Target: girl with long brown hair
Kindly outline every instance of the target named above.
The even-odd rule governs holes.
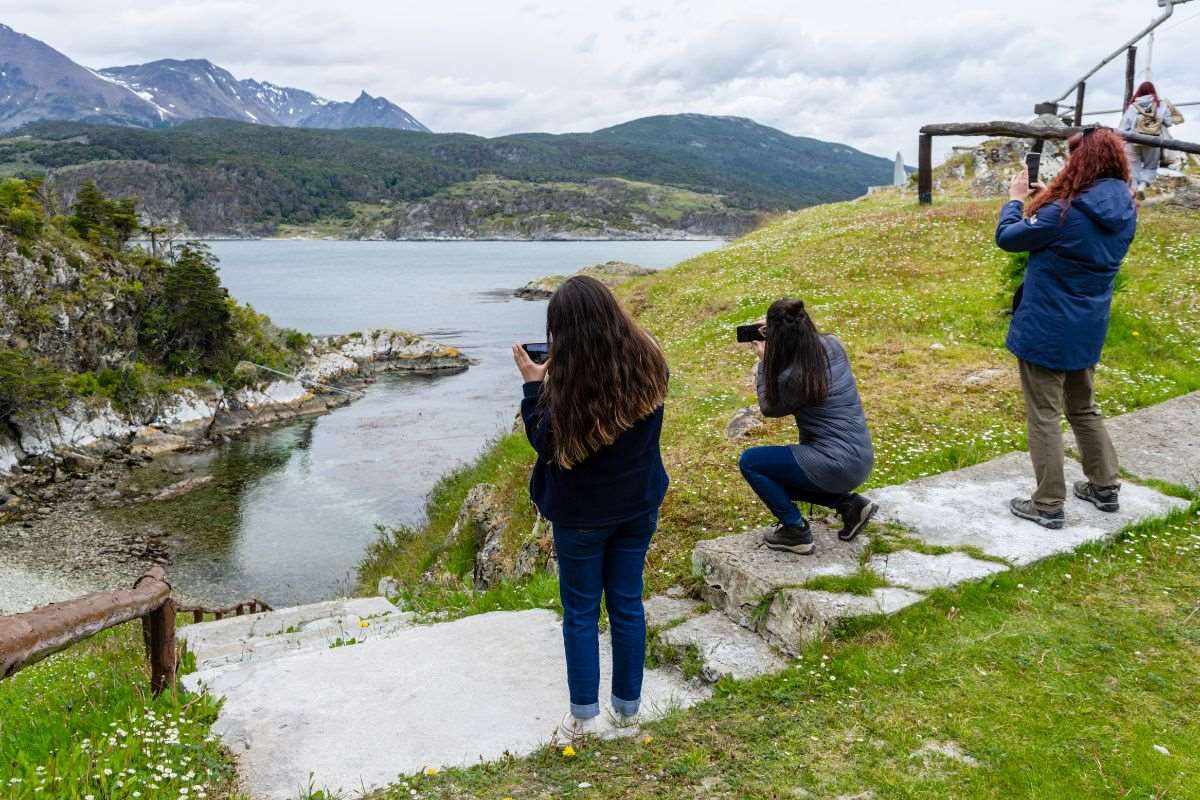
[[[1094,398],[1093,378],[1106,336],[1116,275],[1135,235],[1137,212],[1129,184],[1130,168],[1122,139],[1110,130],[1094,126],[1068,139],[1068,161],[1048,186],[1029,186],[1027,170],[1017,174],[1010,187],[1010,201],[1003,206],[996,233],[997,244],[1004,250],[1030,253],[1024,281],[1016,300],[1006,344],[1018,360],[1026,408],[1029,449],[1037,483],[1032,498],[1014,498],[1009,504],[1012,514],[1053,530],[1064,527],[1066,495],[1063,442],[1060,425],[1064,413],[1075,435],[1086,479],[1073,484],[1074,496],[1106,512],[1118,511],[1120,478],[1117,456]]]
[[[780,525],[764,534],[764,544],[773,549],[808,555],[814,551],[813,532],[794,501],[812,503],[834,509],[844,522],[838,538],[849,542],[861,532],[877,509],[875,503],[853,491],[867,479],[873,465],[873,447],[856,384],[845,348],[836,336],[820,333],[801,300],[784,298],[770,305],[765,321],[765,341],[754,342],[760,360],[756,376],[760,410],[768,417],[794,416],[800,441],[793,445],[752,447],[743,452],[738,464],[745,479],[776,517]]]
[[[659,448],[668,378],[667,362],[657,343],[626,314],[607,287],[593,278],[578,275],[565,281],[548,302],[546,331],[550,355],[544,364],[535,364],[523,347],[513,345],[513,356],[525,382],[521,411],[528,439],[538,454],[530,484],[531,499],[552,525],[559,572],[570,709],[558,732],[569,740],[600,731],[599,615],[602,595],[607,607],[613,651],[611,706],[615,723],[624,726],[634,721],[639,709],[645,651],[646,629],[642,600],[644,563],[668,483]]]

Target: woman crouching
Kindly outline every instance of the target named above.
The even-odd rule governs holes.
[[[655,341],[626,315],[606,286],[588,276],[569,278],[553,295],[547,308],[548,361],[540,366],[519,346],[513,346],[514,358],[525,382],[521,410],[527,435],[537,455],[530,486],[531,497],[543,516],[551,521],[558,564],[570,709],[558,733],[569,740],[599,732],[599,619],[602,594],[608,611],[613,655],[611,706],[615,725],[631,726],[639,710],[647,631],[642,600],[644,563],[668,484],[659,447],[668,377],[667,361]]]
[[[797,500],[834,509],[844,522],[838,538],[849,542],[860,533],[878,507],[873,502],[853,491],[866,480],[873,466],[873,448],[857,388],[845,348],[835,336],[819,332],[801,300],[781,299],[770,305],[765,324],[765,341],[753,342],[758,355],[757,392],[760,409],[766,417],[794,416],[799,430],[799,443],[787,446],[763,446],[748,448],[738,462],[743,476],[780,523],[763,537],[767,547],[808,555],[814,550],[812,530],[795,504]]]

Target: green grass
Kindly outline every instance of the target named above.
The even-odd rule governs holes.
[[[1200,796],[1200,720],[1195,713],[1200,684],[1200,502],[1186,511],[1130,529],[1117,539],[950,590],[944,590],[892,617],[856,623],[811,646],[783,673],[741,683],[721,682],[713,700],[644,727],[642,738],[588,743],[571,759],[548,747],[529,757],[414,778],[372,798],[401,800],[414,788],[425,798],[761,798],[857,796],[869,790],[874,798],[1192,798]],[[928,742],[951,742],[978,763],[973,766],[939,755],[913,755]]]
[[[149,695],[149,671],[138,624],[125,624],[32,666],[0,683],[0,797],[4,800],[131,800],[178,800],[184,787],[191,798],[231,798],[237,790],[230,760],[208,731],[218,712],[218,702],[211,697],[167,692],[156,699]]]

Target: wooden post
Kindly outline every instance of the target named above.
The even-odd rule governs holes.
[[[193,614],[193,623],[200,623],[204,621],[204,611],[201,609],[197,609],[192,612]]]
[[[1076,94],[1074,116],[1074,126],[1082,126],[1083,110],[1086,86],[1086,82],[1082,81],[1078,84]]]
[[[245,609],[244,605],[239,603],[236,607],[235,612],[235,616],[241,616],[245,614]]]
[[[932,135],[922,133],[919,138],[918,159],[918,193],[919,205],[932,205]]]
[[[1125,99],[1124,106],[1126,109],[1133,98],[1136,65],[1136,58],[1137,48],[1135,44],[1127,49],[1127,56],[1125,80]]]
[[[175,637],[176,613],[174,600],[168,598],[163,604],[147,616],[151,642],[151,688],[155,697],[168,689],[174,690],[176,679],[176,648]]]

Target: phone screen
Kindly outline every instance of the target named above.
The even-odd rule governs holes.
[[[522,347],[534,363],[541,364],[546,362],[549,357],[548,343],[542,342],[537,343],[528,343],[522,344]]]
[[[1039,173],[1041,154],[1037,153],[1029,153],[1026,157],[1026,162],[1029,178],[1029,183],[1032,184],[1039,180]]]

